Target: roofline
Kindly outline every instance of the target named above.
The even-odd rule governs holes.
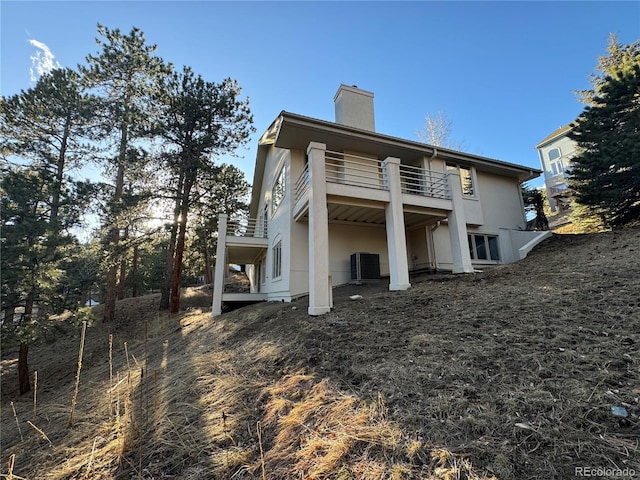
[[[568,124],[561,127],[552,133],[537,144],[536,144],[534,148],[538,149],[549,143],[554,141],[561,137],[566,136],[567,133],[573,129],[572,124]]]
[[[285,111],[282,111],[280,115],[283,120],[283,124],[286,121],[297,124],[309,124],[327,131],[342,132],[346,132],[364,138],[370,138],[389,145],[407,148],[418,151],[424,151],[425,154],[436,155],[454,160],[460,160],[477,164],[486,164],[501,167],[526,173],[534,173],[541,174],[542,170],[491,158],[477,155],[406,139],[378,133],[350,126],[322,120]]]
[[[287,123],[294,125],[309,126],[331,132],[351,135],[380,142],[388,145],[417,151],[433,157],[438,156],[447,160],[460,161],[477,165],[485,165],[499,168],[517,173],[519,181],[524,182],[537,177],[542,174],[542,170],[499,160],[415,141],[378,133],[350,126],[293,113],[282,110],[265,131],[259,141],[255,164],[249,212],[250,218],[257,218],[260,195],[262,187],[267,150],[276,143],[283,125]],[[271,141],[270,133],[274,135],[275,143]]]

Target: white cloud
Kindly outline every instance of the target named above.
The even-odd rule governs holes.
[[[60,68],[61,66],[58,61],[54,61],[55,57],[47,45],[34,39],[30,39],[29,43],[38,49],[30,58],[32,63],[30,70],[30,78],[32,82],[35,82],[39,76],[47,73],[56,68]]]

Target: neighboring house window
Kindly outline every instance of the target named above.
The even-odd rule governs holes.
[[[559,148],[554,148],[548,152],[549,163],[551,170],[553,176],[563,173],[563,167],[561,159],[561,152]]]
[[[468,239],[470,255],[472,260],[478,260],[499,261],[498,237],[489,235],[469,234]]]
[[[459,173],[463,196],[470,197],[475,197],[475,189],[471,167],[460,165],[447,163],[446,166],[448,171],[456,171]]]
[[[281,241],[278,241],[274,246],[272,250],[273,254],[273,278],[275,279],[281,277],[282,273],[282,248]]]
[[[562,163],[560,160],[556,161],[551,162],[551,168],[553,175],[557,175],[563,173],[564,169],[563,168]]]
[[[560,149],[558,148],[554,148],[548,152],[548,157],[550,161],[560,158],[561,154]]]
[[[274,213],[277,209],[285,195],[285,171],[284,166],[280,171],[278,175],[272,191],[272,213]]]

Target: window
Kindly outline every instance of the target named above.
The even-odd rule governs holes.
[[[266,273],[265,262],[265,258],[264,258],[260,260],[259,265],[259,280],[260,284],[264,284],[266,281]]]
[[[447,163],[446,166],[447,170],[454,171],[459,173],[463,196],[470,197],[475,197],[475,189],[471,167],[466,166]]]
[[[470,255],[472,260],[499,261],[498,236],[470,234],[468,236],[469,249]]]
[[[276,211],[281,202],[284,197],[285,193],[285,171],[284,166],[280,171],[276,179],[272,192],[272,215]]]
[[[560,149],[558,148],[554,148],[548,152],[548,157],[550,161],[552,161],[560,157],[561,156]]]
[[[281,241],[278,241],[274,246],[272,250],[273,254],[273,271],[272,271],[274,279],[281,277],[282,273],[282,250]]]

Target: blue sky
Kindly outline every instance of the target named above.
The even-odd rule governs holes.
[[[621,43],[630,43],[640,38],[640,2],[312,2],[114,1],[35,2],[2,0],[0,7],[0,92],[7,97],[33,85],[30,79],[31,58],[39,51],[29,40],[44,43],[54,56],[52,63],[72,67],[84,62],[85,55],[96,52],[96,23],[128,32],[134,25],[144,32],[149,43],[158,44],[158,55],[180,67],[187,64],[209,81],[219,81],[228,76],[237,80],[250,100],[257,131],[239,159],[222,159],[237,164],[251,182],[257,139],[281,110],[333,121],[333,97],[340,84],[356,85],[374,93],[377,132],[414,140],[427,115],[445,111],[452,124],[452,138],[464,143],[469,152],[538,168],[539,162],[534,145],[558,127],[575,119],[582,109],[573,91],[587,88],[598,57],[605,53],[609,33],[616,33]]]

